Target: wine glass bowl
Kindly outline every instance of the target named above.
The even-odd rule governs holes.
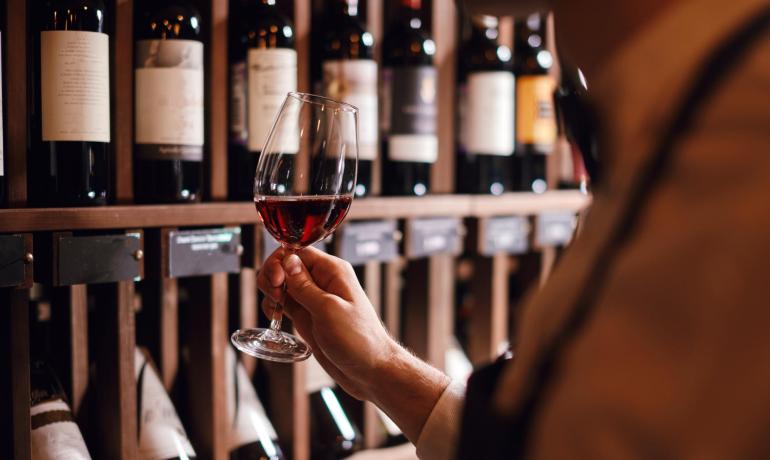
[[[289,252],[296,252],[329,236],[344,219],[351,205],[356,184],[358,157],[358,109],[351,105],[311,94],[292,92],[287,95],[258,160],[254,183],[254,203],[266,230]],[[269,328],[237,330],[231,337],[232,343],[240,350],[255,357],[281,362],[292,362],[306,359],[311,353],[309,347],[298,337],[281,331],[282,307],[277,305]]]

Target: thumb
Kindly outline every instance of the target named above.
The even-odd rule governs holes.
[[[283,267],[286,274],[286,288],[289,295],[305,307],[311,310],[315,303],[320,301],[327,293],[318,287],[299,257],[293,253],[283,259]]]

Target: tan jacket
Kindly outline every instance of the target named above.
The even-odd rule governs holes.
[[[767,33],[702,110],[693,127],[677,144],[675,158],[648,200],[632,237],[621,247],[605,279],[591,317],[566,350],[532,427],[528,458],[542,460],[577,459],[770,459],[770,269],[770,95],[770,37]],[[532,298],[520,323],[520,340],[516,360],[504,373],[494,400],[501,414],[516,412],[540,350],[561,330],[593,265],[600,263],[598,252],[628,204],[630,184],[644,161],[650,157],[705,58],[732,32],[768,3],[764,0],[691,0],[679,2],[634,37],[614,56],[599,79],[589,82],[589,90],[596,98],[606,140],[605,184],[596,195],[582,234],[572,245],[543,290]],[[434,458],[430,437],[442,431],[431,416],[417,446],[424,458]],[[449,395],[438,403],[445,408],[456,404]]]

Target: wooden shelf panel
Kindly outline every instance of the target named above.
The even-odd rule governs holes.
[[[253,224],[258,222],[258,217],[251,202],[233,203],[208,203],[193,205],[155,205],[113,206],[89,208],[37,208],[0,210],[0,233],[48,231],[173,227],[209,226],[229,224]],[[354,201],[348,220],[360,220],[448,216],[469,217],[482,217],[511,214],[528,215],[551,211],[577,211],[588,205],[590,198],[577,192],[569,191],[555,191],[540,195],[525,193],[514,193],[501,196],[437,195],[422,197],[383,197],[362,199]]]

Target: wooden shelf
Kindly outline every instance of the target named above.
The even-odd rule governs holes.
[[[12,233],[46,231],[84,230],[208,226],[235,224],[253,224],[258,222],[258,217],[251,202],[232,203],[208,203],[192,205],[146,205],[112,206],[89,208],[33,208],[0,210],[0,233]],[[578,211],[587,205],[591,198],[574,191],[555,191],[540,195],[528,193],[514,193],[501,196],[437,195],[422,197],[387,197],[362,199],[354,201],[348,220],[390,219],[445,216],[458,217],[485,217],[510,214],[529,215],[552,211]]]

